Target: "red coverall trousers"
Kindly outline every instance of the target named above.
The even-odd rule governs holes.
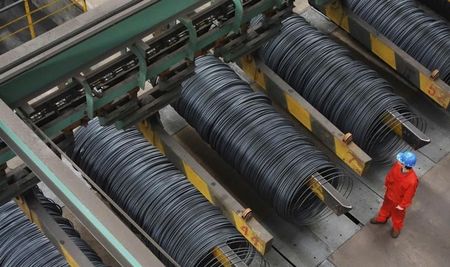
[[[407,207],[410,206],[418,185],[418,180],[414,171],[412,170],[406,173],[402,173],[400,163],[397,162],[388,173],[385,180],[386,193],[385,195],[383,204],[375,221],[381,222],[385,222],[392,216],[393,230],[399,231],[402,229]],[[404,210],[400,210],[395,207],[400,206]]]
[[[386,221],[391,217],[392,217],[392,221],[393,227],[394,230],[399,231],[402,229],[404,222],[405,214],[405,210],[400,210],[396,208],[397,204],[396,204],[391,200],[385,196],[384,201],[376,219],[376,220],[380,222],[384,222]]]

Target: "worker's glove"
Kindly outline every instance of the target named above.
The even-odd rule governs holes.
[[[397,209],[401,211],[402,211],[405,209],[399,205],[397,205],[396,208]]]

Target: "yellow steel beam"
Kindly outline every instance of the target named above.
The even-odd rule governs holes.
[[[29,0],[24,0],[25,16],[26,14],[28,26],[32,40],[33,39],[36,37],[36,34],[33,21],[32,14],[30,9]]]
[[[71,0],[73,4],[78,6],[84,13],[87,12],[87,7],[86,0]]]
[[[363,175],[368,166],[371,159],[364,151],[348,138],[349,134],[344,134],[299,94],[259,59],[256,59],[251,56],[247,56],[242,58],[239,63],[242,69],[249,78],[256,82],[258,86],[253,89],[261,89],[283,108],[292,115],[319,139],[345,163],[359,175]]]

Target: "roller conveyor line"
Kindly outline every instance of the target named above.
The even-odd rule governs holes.
[[[332,151],[348,166],[359,175],[363,175],[369,167],[372,160],[370,156],[368,155],[352,141],[350,133],[343,133],[323,115],[274,72],[260,59],[250,56],[248,56],[241,59],[239,63],[240,67],[235,69],[238,74],[242,72],[241,76],[250,79],[251,87],[255,90],[264,92],[274,101],[288,112],[306,128],[310,131],[324,144]]]
[[[253,215],[252,207],[246,207],[235,199],[231,193],[218,182],[216,177],[209,172],[206,166],[202,164],[182,145],[177,140],[174,136],[169,134],[162,124],[160,120],[152,119],[138,124],[138,128],[145,138],[156,147],[180,170],[182,170],[188,180],[194,185],[211,204],[220,208],[222,212],[231,222],[235,227],[255,248],[261,255],[265,255],[271,250],[273,237]]]

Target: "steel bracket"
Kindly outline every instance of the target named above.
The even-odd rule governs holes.
[[[384,121],[387,126],[391,128],[394,133],[400,137],[411,146],[415,149],[418,149],[430,143],[431,142],[430,138],[421,131],[398,112],[394,110],[387,110],[385,113]]]
[[[88,118],[92,119],[95,115],[95,106],[96,108],[95,101],[94,92],[90,85],[84,77],[80,76],[76,76],[74,79],[80,83],[83,86],[86,98],[86,111]]]
[[[145,89],[145,84],[147,80],[147,74],[148,70],[146,58],[146,52],[149,48],[149,46],[145,43],[143,41],[139,41],[130,46],[130,51],[136,56],[138,60],[139,70],[137,76],[137,84],[142,90]]]
[[[352,209],[352,206],[348,200],[342,196],[342,194],[333,187],[323,176],[318,173],[314,173],[309,182],[310,188],[317,197],[338,216],[344,214],[348,212]]]
[[[180,22],[187,28],[189,35],[189,44],[188,53],[187,57],[192,60],[195,58],[195,54],[198,50],[197,45],[198,41],[198,37],[197,32],[193,23],[191,19],[184,17],[185,18],[180,18]]]
[[[234,33],[238,33],[242,24],[244,10],[242,0],[233,0],[233,2],[235,6],[235,12],[234,16],[235,16],[233,23],[233,27],[232,28]]]

